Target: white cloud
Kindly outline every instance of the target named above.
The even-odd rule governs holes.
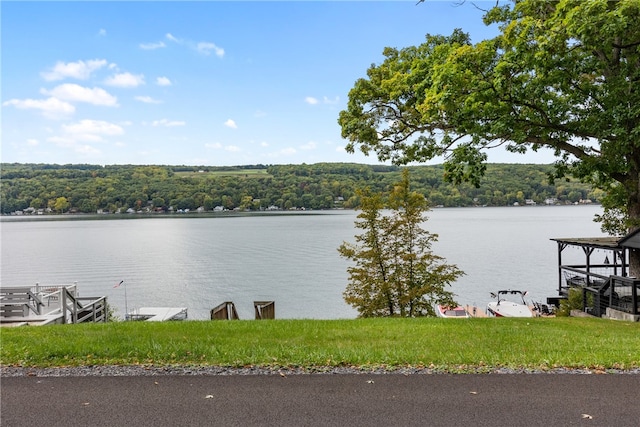
[[[75,141],[93,141],[95,142],[102,141],[102,135],[112,136],[124,134],[124,130],[121,126],[111,123],[105,121],[85,119],[75,123],[67,125],[63,125],[62,128],[67,137],[65,138]]]
[[[81,141],[86,142],[90,142],[94,143],[98,142],[102,142],[104,141],[101,135],[97,134],[87,133],[83,134],[79,133],[78,134],[74,134],[69,138],[75,142]]]
[[[52,136],[51,138],[47,138],[47,142],[52,142],[60,148],[66,148],[72,150],[77,153],[81,154],[85,156],[91,156],[96,157],[102,154],[102,151],[92,146],[87,144],[79,143],[79,139],[73,137],[65,136]],[[90,141],[84,141],[87,142],[92,142]]]
[[[228,121],[225,121],[224,125],[228,127],[233,129],[237,129],[238,128],[236,123],[234,120],[230,119],[226,120]]]
[[[88,79],[93,71],[95,71],[101,68],[107,64],[107,61],[103,59],[97,60],[90,60],[86,62],[81,60],[76,62],[65,63],[59,60],[54,67],[49,71],[41,73],[41,76],[48,81],[52,81],[61,80],[65,78],[74,78],[82,80]]]
[[[102,151],[92,146],[88,145],[84,144],[86,145],[77,145],[74,150],[78,153],[94,157],[98,156],[102,154]]]
[[[117,99],[116,97],[111,95],[103,89],[95,87],[91,89],[75,84],[66,83],[58,86],[51,90],[41,89],[41,93],[57,98],[64,101],[75,102],[86,102],[94,105],[113,106],[118,106]]]
[[[196,43],[190,40],[180,39],[174,36],[170,32],[165,35],[166,39],[181,45],[184,45],[190,49],[197,51],[199,53],[207,56],[214,52],[216,56],[222,58],[225,53],[224,49],[211,42],[200,42]]]
[[[156,80],[156,84],[159,86],[171,86],[172,84],[171,80],[169,78],[162,76],[164,77],[158,77]]]
[[[183,121],[170,121],[167,119],[160,119],[162,120],[157,120],[152,122],[151,125],[154,126],[172,127],[179,126],[183,126],[187,123]]]
[[[144,75],[141,74],[137,75],[132,74],[128,72],[116,74],[106,79],[104,83],[107,85],[125,88],[132,87],[136,87],[145,83],[144,80]]]
[[[242,151],[240,147],[232,145],[229,145],[224,147],[225,150],[231,152],[238,152]]]
[[[48,142],[52,142],[53,143],[59,147],[66,148],[73,147],[76,143],[75,139],[71,138],[72,137],[53,136],[53,137],[46,138]]]
[[[141,102],[145,103],[154,104],[158,104],[162,103],[162,101],[154,99],[148,96],[136,96],[135,99]]]
[[[39,145],[39,141],[37,139],[31,138],[29,139],[27,139],[27,145],[30,146],[35,146]]]
[[[51,137],[46,140],[49,142],[54,143],[57,147],[62,148],[70,149],[77,153],[87,156],[91,156],[95,157],[102,154],[101,150],[98,149],[90,145],[84,144],[79,144],[77,139],[70,137],[61,137]]]
[[[311,141],[301,146],[300,149],[305,150],[312,150],[316,149],[317,145],[315,142]]]
[[[284,155],[292,155],[296,153],[298,151],[294,148],[290,147],[288,148],[287,148],[280,150],[280,153]]]
[[[210,55],[211,51],[214,51],[216,55],[217,56],[221,58],[223,57],[225,53],[224,49],[217,46],[213,43],[209,42],[199,42],[196,46],[196,50],[202,54],[206,55]]]
[[[318,100],[316,98],[312,97],[306,97],[305,100],[305,102],[311,105],[315,105],[318,104]]]
[[[337,96],[333,99],[329,99],[328,97],[324,96],[323,99],[324,104],[329,104],[333,105],[338,104],[340,100],[339,96]]]
[[[222,148],[222,144],[218,143],[206,143],[205,146],[205,148],[210,149],[218,149]]]
[[[58,135],[47,138],[47,141],[53,143],[58,147],[72,150],[77,153],[84,155],[97,156],[102,154],[101,150],[87,143],[96,143],[104,142],[103,136],[114,136],[123,134],[124,130],[118,125],[104,121],[98,120],[82,120],[78,122],[62,126],[62,135]]]
[[[268,143],[263,141],[263,142],[260,143],[260,146],[263,147],[268,147],[269,145]]]
[[[139,47],[144,50],[153,50],[166,47],[165,43],[161,41],[160,42],[142,43],[139,44]]]
[[[107,35],[107,31],[104,29],[100,29],[98,33],[99,36],[105,36]]]
[[[2,106],[13,106],[19,109],[23,109],[27,110],[32,109],[41,111],[44,116],[51,119],[60,119],[72,114],[75,112],[75,107],[71,104],[60,100],[54,97],[52,97],[42,100],[26,99],[22,100],[16,99],[12,99],[3,103]]]

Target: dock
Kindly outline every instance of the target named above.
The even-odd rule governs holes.
[[[488,317],[484,308],[476,306],[469,305],[465,305],[464,307],[470,317],[480,318],[484,318]]]
[[[183,307],[142,307],[127,315],[127,320],[138,321],[162,321],[185,320],[187,317],[187,308]]]
[[[465,305],[464,307],[470,317],[477,318],[495,318],[487,314],[485,308],[471,305]],[[555,317],[555,313],[549,312],[542,312],[535,305],[528,306],[534,317]]]
[[[106,296],[96,297],[79,297],[76,283],[69,285],[47,285],[0,287],[0,326],[14,326],[64,324],[91,322],[108,322],[108,314]]]

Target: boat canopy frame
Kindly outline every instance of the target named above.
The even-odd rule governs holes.
[[[578,287],[582,289],[586,312],[587,308],[587,295],[592,294],[597,302],[595,307],[591,307],[595,315],[602,316],[608,307],[637,316],[640,314],[640,302],[638,297],[640,293],[640,279],[629,276],[629,252],[640,249],[640,229],[623,236],[617,237],[613,236],[589,238],[552,238],[558,245],[558,294],[560,298],[566,298],[571,288]],[[585,255],[585,264],[563,264],[562,253],[569,246],[581,248]],[[593,263],[592,256],[597,249],[611,254],[612,260],[607,254],[603,263]]]
[[[624,277],[628,277],[628,254],[629,248],[622,246],[621,243],[624,237],[598,237],[594,238],[552,238],[551,240],[557,242],[558,250],[558,294],[561,296],[566,296],[569,288],[581,283],[572,283],[571,280],[575,281],[576,277],[584,277],[584,285],[590,286],[599,284],[602,280],[606,280],[611,275]],[[582,249],[585,255],[585,260],[584,264],[563,264],[562,253],[568,247],[578,247]],[[593,263],[591,257],[595,250],[601,250],[612,253],[612,261],[608,262],[608,255],[603,263]],[[595,269],[604,270],[611,273],[607,275],[599,274],[594,271]]]

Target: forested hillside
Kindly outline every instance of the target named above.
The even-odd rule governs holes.
[[[393,166],[377,166],[347,163],[321,163],[309,165],[260,165],[229,167],[156,166],[120,165],[105,166],[93,165],[2,164],[0,174],[0,199],[2,215],[18,212],[65,213],[71,212],[84,213],[147,212],[234,210],[357,208],[359,204],[357,190],[367,187],[374,191],[386,191],[400,179],[400,168]],[[517,204],[574,203],[588,199],[597,203],[603,193],[578,182],[563,182],[549,183],[548,175],[552,169],[552,165],[490,164],[479,188],[466,184],[457,186],[444,182],[442,165],[409,167],[412,189],[424,194],[432,206],[501,206]]]

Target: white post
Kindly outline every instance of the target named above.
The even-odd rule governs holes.
[[[128,315],[128,311],[127,296],[127,286],[125,281],[124,285],[125,299],[125,321],[129,319],[127,319]]]

